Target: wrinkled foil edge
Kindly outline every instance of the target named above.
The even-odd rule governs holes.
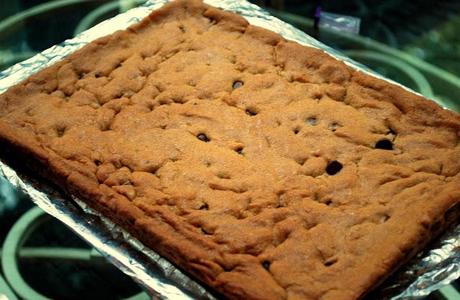
[[[0,161],[0,170],[8,181],[31,197],[34,202],[48,213],[59,219],[89,242],[125,273],[144,285],[152,295],[165,299],[214,298],[206,290],[152,250],[147,248],[121,228],[85,205],[80,199],[73,199],[84,212],[77,209],[67,201],[56,201],[56,194],[51,191],[41,192],[28,180],[22,180],[15,171]],[[460,224],[450,230],[427,250],[412,260],[380,287],[376,293],[382,299],[417,299],[425,296],[460,277]],[[138,22],[152,11],[164,5],[169,0],[150,0],[141,6],[120,14],[93,27],[74,38],[52,47],[27,60],[0,72],[0,94],[40,70],[51,65],[96,39],[127,27]],[[278,19],[259,7],[243,0],[234,1],[228,0],[204,0],[208,4],[240,14],[252,24],[277,32],[287,39],[295,41],[303,45],[321,49],[351,67],[404,88],[415,94],[421,95],[402,85],[382,76],[325,45],[289,24]],[[154,266],[160,274],[152,274],[147,266]],[[129,240],[129,248],[125,245]]]
[[[35,204],[47,213],[60,220],[90,244],[112,263],[129,276],[145,287],[149,294],[159,299],[215,299],[212,295],[203,287],[183,273],[169,262],[154,251],[146,247],[129,233],[86,205],[84,201],[72,196],[71,200],[65,197],[57,190],[45,182],[22,173],[18,173],[6,164],[0,160],[0,174],[17,189],[27,194]]]

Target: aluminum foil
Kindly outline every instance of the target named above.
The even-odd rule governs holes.
[[[0,173],[17,188],[28,194],[35,203],[45,211],[63,222],[97,249],[119,268],[144,286],[153,297],[164,299],[190,299],[194,298],[213,299],[213,295],[153,251],[147,248],[121,228],[85,205],[83,201],[75,198],[58,201],[64,198],[56,189],[37,179],[15,170],[6,163],[0,161]],[[448,232],[391,277],[373,293],[373,297],[380,299],[415,299],[423,297],[460,277],[460,225],[451,228]],[[169,0],[150,0],[143,5],[99,24],[74,38],[52,47],[35,56],[0,73],[0,93],[34,73],[56,62],[95,39],[125,28],[139,21],[149,13],[165,4]],[[355,62],[290,25],[272,16],[260,8],[243,0],[204,0],[208,4],[240,14],[252,24],[277,32],[287,39],[309,46],[322,49],[352,67],[395,84],[394,82],[371,71],[362,65]]]
[[[63,222],[89,243],[125,273],[143,285],[151,295],[159,299],[192,299],[196,298],[207,299],[215,299],[204,288],[184,274],[170,263],[155,252],[146,247],[124,230],[89,207],[82,201],[74,197],[70,199],[61,194],[56,188],[39,179],[32,177],[27,173],[15,171],[5,163],[0,161],[0,175],[4,176],[13,186],[24,192],[43,210]]]

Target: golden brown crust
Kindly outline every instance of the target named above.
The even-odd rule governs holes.
[[[93,42],[60,62],[34,75],[0,96],[0,144],[20,157],[29,157],[56,182],[123,226],[146,244],[201,281],[230,298],[265,299],[303,298],[308,299],[353,299],[361,297],[425,244],[443,223],[444,214],[460,200],[460,117],[399,87],[356,71],[319,50],[285,40],[277,34],[248,24],[242,17],[207,6],[198,1],[176,1],[154,12],[140,23]]]

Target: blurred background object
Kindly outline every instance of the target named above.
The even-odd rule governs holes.
[[[283,0],[252,0],[255,4],[263,6],[273,14],[386,77],[403,84],[453,110],[460,111],[460,0],[417,0],[413,1],[395,0],[331,0],[327,1]],[[120,272],[60,223],[45,215],[24,195],[14,189],[0,177],[0,261],[2,268],[0,272],[0,297],[44,299],[43,297],[62,299],[149,299],[143,290],[127,276]],[[77,34],[106,19],[140,4],[146,0],[56,0],[52,1],[32,0],[0,0],[0,72],[5,69]],[[460,299],[458,281],[430,295],[427,299]],[[325,26],[337,20],[337,15],[353,26],[351,31],[340,26]],[[315,12],[317,22],[318,26],[315,30]]]

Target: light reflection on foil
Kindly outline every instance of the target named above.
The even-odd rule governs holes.
[[[126,232],[88,207],[81,200],[67,201],[55,201],[63,196],[56,191],[31,178],[22,179],[24,174],[19,175],[6,164],[0,162],[0,170],[13,185],[27,193],[37,205],[50,214],[62,221],[95,247],[124,272],[145,286],[153,296],[164,299],[214,298],[211,294],[153,251],[145,247]],[[460,277],[460,225],[447,233],[425,253],[420,254],[380,287],[375,294],[380,299],[411,299],[420,298]],[[52,47],[35,56],[0,73],[0,94],[13,85],[18,83],[39,70],[54,63],[95,39],[125,28],[139,21],[151,11],[160,7],[170,1],[164,0],[151,0],[140,6],[101,23],[74,38]],[[243,0],[234,1],[228,0],[204,0],[209,4],[238,13],[244,17],[252,24],[277,32],[287,39],[317,48],[320,48],[351,66],[374,76],[393,82],[371,71],[360,64],[355,62],[290,25],[270,15],[258,7]],[[78,210],[76,203],[80,206]]]
[[[15,187],[23,191],[42,209],[49,214],[59,219],[92,245],[100,252],[125,273],[146,287],[149,293],[159,299],[214,299],[205,289],[185,275],[166,260],[153,251],[145,247],[128,233],[106,218],[102,217],[76,198],[61,200],[65,198],[57,190],[43,182],[22,173],[18,173],[0,160],[0,173]]]

